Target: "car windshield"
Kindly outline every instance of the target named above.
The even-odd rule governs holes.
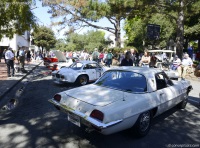
[[[111,71],[108,71],[104,73],[104,75],[94,84],[101,86],[117,89],[124,91],[126,91],[136,93],[146,92],[147,91],[147,87],[146,78],[142,75],[138,73],[128,71],[124,71],[115,70]]]
[[[75,70],[80,70],[83,66],[83,64],[79,62],[76,62],[74,63],[68,67],[71,68]]]

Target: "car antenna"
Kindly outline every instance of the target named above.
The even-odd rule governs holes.
[[[125,101],[125,97],[124,92],[123,90],[123,101]]]

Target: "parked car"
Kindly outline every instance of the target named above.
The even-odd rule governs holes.
[[[50,63],[61,62],[65,62],[66,60],[66,59],[62,52],[58,50],[52,50],[51,52],[53,56],[54,57],[47,57],[43,58],[44,62],[44,65],[48,67]]]
[[[55,94],[53,98],[49,100],[58,109],[68,114],[68,120],[79,127],[86,126],[89,131],[94,130],[106,135],[118,132],[129,128],[139,137],[145,136],[149,131],[151,126],[151,122],[153,118],[175,106],[177,106],[182,109],[186,107],[189,92],[192,88],[189,81],[186,80],[176,81],[169,79],[165,72],[158,69],[149,69],[142,67],[121,67],[113,69],[109,69],[93,84],[88,85],[72,89]]]
[[[67,59],[59,62],[50,63],[48,66],[48,70],[49,69],[53,71],[55,70],[59,70],[59,69],[64,67],[68,67],[74,63],[75,62],[80,60],[76,57],[72,57],[68,58],[65,58]]]
[[[88,82],[95,81],[101,76],[106,69],[98,64],[97,62],[93,61],[76,61],[78,62],[74,62],[71,66],[67,67],[64,67],[59,70],[52,72],[52,79],[53,79],[55,83],[59,84],[66,83],[74,83],[76,82],[81,85],[86,85]]]

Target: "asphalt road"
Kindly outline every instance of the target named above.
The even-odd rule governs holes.
[[[5,99],[9,100],[14,99],[16,104],[16,107],[12,109],[7,105],[0,109],[0,148],[26,147],[25,148],[31,147],[36,148],[44,147],[61,148],[88,148],[92,147],[97,148],[131,148],[150,147],[154,148],[173,147],[200,147],[200,110],[198,105],[199,97],[199,87],[200,82],[192,82],[194,89],[190,94],[190,102],[184,110],[179,110],[174,108],[159,116],[154,119],[151,129],[148,135],[140,139],[135,138],[128,130],[106,136],[100,134],[96,132],[89,133],[67,121],[67,115],[56,110],[48,101],[48,99],[52,98],[55,93],[76,87],[76,85],[61,85],[63,86],[54,85],[48,72],[44,67],[39,67],[13,90]]]

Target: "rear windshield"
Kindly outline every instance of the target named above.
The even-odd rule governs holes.
[[[96,85],[103,86],[111,88],[118,89],[123,91],[134,92],[145,92],[147,91],[147,87],[146,78],[142,75],[138,73],[127,71],[106,71],[103,76],[95,83]]]
[[[83,64],[79,62],[76,62],[74,63],[68,67],[71,68],[75,70],[80,70],[83,66]]]

